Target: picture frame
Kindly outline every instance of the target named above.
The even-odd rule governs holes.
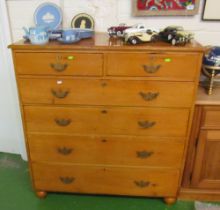
[[[200,0],[132,0],[132,10],[133,16],[190,16],[194,15],[198,13],[198,11]]]
[[[204,0],[204,3],[202,15],[202,20],[205,21],[219,21],[220,19],[220,1],[218,0]]]

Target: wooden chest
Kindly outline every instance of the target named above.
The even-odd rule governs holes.
[[[98,34],[93,39],[83,40],[79,44],[69,45],[64,45],[54,42],[44,46],[36,46],[20,42],[12,45],[14,61],[20,98],[21,109],[29,158],[33,186],[39,197],[45,197],[47,192],[65,192],[103,194],[143,196],[164,197],[167,203],[174,202],[178,194],[185,158],[185,149],[187,145],[193,110],[202,55],[202,47],[195,43],[184,46],[174,47],[166,43],[154,43],[136,46],[124,46],[121,41],[108,39],[108,35]]]

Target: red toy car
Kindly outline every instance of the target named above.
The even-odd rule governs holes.
[[[127,26],[126,24],[119,24],[119,26],[113,26],[109,28],[108,29],[109,36],[115,36],[122,37],[124,34],[124,30],[129,29],[127,28],[131,28],[131,26]]]

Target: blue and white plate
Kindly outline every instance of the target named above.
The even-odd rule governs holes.
[[[82,39],[78,38],[73,40],[66,40],[62,38],[58,38],[57,40],[62,43],[65,44],[70,44],[75,43],[80,41]]]
[[[51,30],[55,30],[59,28],[61,26],[62,20],[62,14],[61,10],[56,4],[50,3],[44,3],[39,6],[38,7],[35,11],[34,15],[34,19],[36,26],[38,26],[42,25],[47,27]]]

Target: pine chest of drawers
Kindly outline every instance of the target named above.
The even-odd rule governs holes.
[[[64,192],[163,197],[168,204],[174,202],[177,196],[182,176],[186,150],[194,105],[194,99],[196,91],[202,56],[202,47],[195,43],[184,46],[174,47],[166,43],[155,43],[136,46],[124,46],[120,40],[109,40],[107,35],[99,34],[92,39],[84,40],[78,44],[70,45],[62,45],[55,42],[42,46],[36,46],[20,42],[11,45],[14,60],[22,114],[31,173],[34,189],[39,197],[45,197],[47,192]]]

